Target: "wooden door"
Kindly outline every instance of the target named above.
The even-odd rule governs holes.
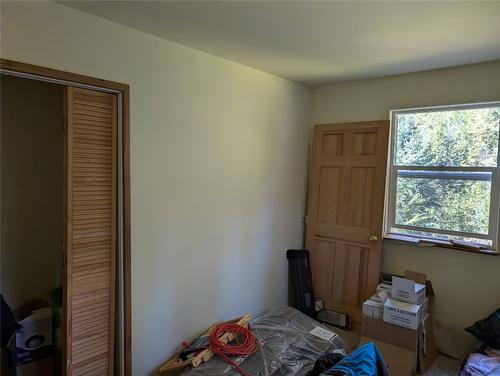
[[[114,373],[114,330],[115,284],[116,228],[116,160],[117,98],[112,94],[70,87],[66,88],[66,116],[65,121],[66,159],[66,226],[65,295],[65,354],[67,375],[110,375]]]
[[[328,308],[351,315],[355,327],[359,328],[361,317],[360,309],[363,301],[374,293],[378,280],[380,269],[384,193],[389,129],[389,121],[375,121],[371,122],[322,125],[315,126],[314,131],[310,168],[306,242],[306,247],[310,250],[313,282],[316,297],[321,297]]]

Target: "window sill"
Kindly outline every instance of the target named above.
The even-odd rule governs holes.
[[[436,240],[422,239],[401,235],[391,234],[386,234],[383,239],[386,240],[397,243],[410,244],[420,247],[435,247],[449,249],[466,252],[486,255],[495,256],[500,255],[500,253],[497,251],[487,249],[464,246],[460,246],[447,241],[440,240]]]

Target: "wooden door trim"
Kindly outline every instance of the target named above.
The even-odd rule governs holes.
[[[117,91],[122,94],[122,169],[123,185],[122,189],[123,225],[123,285],[124,307],[124,372],[126,376],[132,375],[131,320],[131,222],[130,199],[130,112],[129,108],[130,104],[130,88],[128,84],[121,83],[63,71],[21,62],[0,58],[0,69],[37,76],[41,78],[53,79]]]
[[[63,80],[79,84],[87,85],[123,92],[129,90],[129,85],[125,84],[92,77],[74,73],[67,72],[50,68],[15,61],[2,58],[0,60],[0,68],[13,71],[51,79]]]

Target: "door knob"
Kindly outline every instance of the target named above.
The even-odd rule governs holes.
[[[379,236],[378,236],[374,234],[372,234],[371,236],[370,234],[369,241],[372,242],[377,242],[379,240]]]

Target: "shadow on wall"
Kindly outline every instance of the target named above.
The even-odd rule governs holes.
[[[287,295],[287,264],[285,253],[288,248],[301,247],[303,230],[302,217],[305,197],[305,179],[306,165],[301,166],[303,178],[298,185],[290,171],[298,166],[283,166],[288,153],[297,153],[297,149],[292,148],[281,156],[271,154],[267,156],[275,161],[264,164],[265,171],[257,170],[258,176],[243,176],[243,182],[228,181],[219,188],[221,179],[204,185],[196,171],[190,170],[198,179],[197,184],[188,184],[184,191],[185,195],[194,199],[184,203],[176,210],[171,207],[141,210],[134,221],[145,236],[140,248],[149,250],[140,263],[135,263],[134,275],[149,276],[148,285],[158,287],[144,291],[133,291],[134,306],[142,305],[151,319],[161,317],[161,321],[155,320],[155,324],[142,324],[141,343],[145,337],[159,339],[156,350],[141,362],[148,364],[166,360],[175,351],[182,340],[188,340],[204,330],[215,321],[229,319],[245,313],[259,314],[262,310],[286,303]],[[250,192],[245,180],[257,180],[257,192]],[[176,212],[175,218],[154,218],[166,212]],[[302,149],[305,154],[307,149],[306,143]],[[165,263],[166,254],[171,262]],[[214,207],[217,211],[216,215],[211,211]]]
[[[398,244],[388,241],[384,241],[382,267],[383,272],[403,274],[406,269],[424,272],[432,282],[436,295],[434,316],[437,321],[463,329],[478,320],[491,314],[500,304],[500,297],[498,293],[498,287],[500,283],[500,256],[483,255],[454,250]]]

